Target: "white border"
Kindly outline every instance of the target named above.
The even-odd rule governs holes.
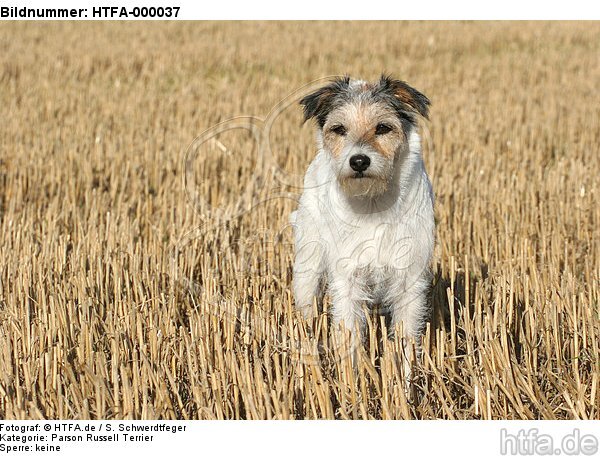
[[[553,455],[569,455],[562,448],[565,437],[572,443],[574,436],[596,439],[596,450],[588,455],[600,454],[597,450],[600,437],[600,429],[597,421],[476,421],[304,421],[300,422],[284,421],[42,421],[30,421],[1,421],[4,425],[8,424],[48,426],[49,432],[37,432],[49,438],[51,433],[56,433],[55,425],[61,423],[66,429],[57,432],[61,435],[88,435],[86,431],[68,430],[66,426],[104,425],[102,432],[95,431],[94,435],[113,435],[119,424],[153,425],[157,424],[184,425],[188,428],[179,433],[161,432],[132,433],[138,435],[154,436],[151,442],[126,442],[121,438],[118,443],[89,443],[85,442],[51,443],[61,446],[59,454],[63,455],[120,456],[145,455],[168,455],[185,449],[187,454],[211,455],[215,454],[234,455],[252,454],[285,456],[318,454],[335,455],[385,455],[389,454],[410,455],[448,455],[474,456],[502,454],[501,436],[509,434],[513,443],[504,444],[505,454],[540,454],[534,447],[516,449],[514,437],[520,432],[524,435],[548,436],[553,440]],[[523,437],[517,445],[528,445]],[[106,430],[107,423],[113,427],[110,432]],[[572,454],[586,454],[581,451]],[[36,434],[28,431],[26,435]]]
[[[377,20],[600,20],[600,3],[581,0],[572,0],[567,2],[563,0],[534,1],[512,0],[489,2],[470,0],[416,0],[412,1],[390,0],[379,0],[375,2],[366,2],[362,0],[348,0],[332,2],[325,2],[321,0],[307,0],[287,2],[268,0],[229,0],[221,1],[161,0],[134,1],[124,0],[87,0],[83,1],[65,0],[11,0],[2,2],[2,6],[10,6],[36,8],[90,8],[104,6],[130,7],[139,6],[180,6],[179,20]]]

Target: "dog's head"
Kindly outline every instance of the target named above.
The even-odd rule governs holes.
[[[303,98],[300,102],[304,109],[305,121],[312,118],[316,120],[319,130],[318,139],[322,148],[331,155],[340,186],[350,196],[375,197],[384,193],[388,188],[394,174],[394,167],[399,158],[408,151],[408,140],[411,131],[416,125],[418,116],[428,117],[429,101],[427,97],[404,82],[383,75],[378,82],[373,83],[347,78],[336,79],[329,84]]]

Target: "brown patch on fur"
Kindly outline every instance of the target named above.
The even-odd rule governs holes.
[[[331,152],[334,157],[338,157],[342,153],[344,146],[345,138],[331,131],[327,130],[328,131],[324,131],[323,140],[327,147]]]
[[[369,145],[371,147],[378,153],[388,159],[393,158],[395,154],[396,150],[392,145],[387,143],[393,142],[384,137],[375,135],[374,133],[370,131],[364,135],[361,139],[362,142]],[[389,133],[390,136],[395,133]]]
[[[386,116],[385,107],[375,104],[349,104],[333,112],[323,130],[323,141],[334,157],[340,156],[348,137],[337,134],[330,129],[337,125],[342,125],[347,129],[347,134],[352,142],[367,144],[386,159],[392,159],[398,149],[399,143],[406,142],[406,136],[401,126],[395,119],[395,115],[390,113]],[[376,135],[375,131],[377,124],[382,121],[395,125],[393,131],[383,135]]]
[[[396,86],[394,89],[394,96],[402,103],[409,107],[410,109],[428,119],[428,108],[429,100],[421,94],[413,89],[409,87],[400,86]],[[421,100],[417,100],[418,95],[426,100],[426,104]]]
[[[402,88],[397,88],[394,93],[397,98],[402,102],[412,107],[413,107],[414,103],[414,101],[412,95],[406,90]]]
[[[364,132],[360,138],[361,142],[370,146],[379,154],[388,159],[393,158],[398,148],[398,142],[406,142],[406,137],[402,128],[397,127],[392,131],[383,135],[376,135],[375,131],[379,118],[377,115],[366,116],[366,115],[361,119],[361,123],[357,127],[359,130]]]

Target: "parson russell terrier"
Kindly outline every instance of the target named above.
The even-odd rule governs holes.
[[[390,335],[397,328],[402,328],[404,347],[412,338],[418,352],[420,338],[429,314],[427,295],[431,280],[430,263],[434,246],[435,230],[432,187],[423,163],[417,124],[419,116],[428,118],[429,99],[404,82],[383,75],[378,82],[372,83],[347,77],[337,79],[302,99],[305,120],[316,120],[318,153],[308,168],[298,209],[289,217],[294,230],[296,252],[293,279],[295,305],[306,319],[315,316],[317,302],[325,284],[331,299],[333,325],[343,334],[350,335],[350,347],[355,348],[362,340],[366,322],[365,310],[376,308],[384,310],[391,318]],[[410,362],[405,355],[405,371],[407,375]]]

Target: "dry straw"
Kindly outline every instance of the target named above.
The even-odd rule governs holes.
[[[0,418],[549,418],[600,418],[600,250],[599,161],[600,117],[598,106],[600,25],[591,23],[65,23],[5,23],[0,30],[0,226]],[[315,150],[310,126],[300,127],[300,110],[293,105],[274,122],[270,138],[276,161],[291,182],[274,179],[269,166],[257,169],[250,134],[241,130],[224,133],[192,167],[195,188],[213,206],[228,207],[217,220],[191,202],[184,186],[184,150],[197,134],[220,121],[239,114],[262,115],[294,89],[324,75],[347,73],[373,79],[385,69],[426,93],[434,104],[424,156],[437,194],[438,237],[432,298],[435,314],[427,330],[422,364],[415,369],[414,397],[406,396],[397,356],[399,341],[379,343],[385,330],[375,317],[369,323],[368,343],[360,351],[356,372],[333,345],[324,316],[308,327],[294,315],[290,287],[293,252],[285,220],[296,204],[292,198],[276,198],[254,208],[251,204],[281,190],[292,192]]]

